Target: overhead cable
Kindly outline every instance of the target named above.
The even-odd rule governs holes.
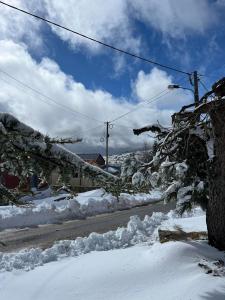
[[[0,4],[4,5],[18,11],[50,24],[57,27],[65,30],[96,43],[116,51],[127,55],[154,65],[177,72],[185,74],[190,76],[191,74],[192,73],[181,70],[177,68],[162,64],[151,59],[148,59],[136,54],[127,51],[101,41],[74,30],[42,17],[35,14],[27,11],[25,10],[9,4],[5,2],[1,1],[0,0]]]

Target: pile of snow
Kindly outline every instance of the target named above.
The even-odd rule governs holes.
[[[103,251],[115,249],[124,248],[143,242],[151,241],[151,238],[153,238],[155,229],[165,220],[169,217],[162,213],[153,213],[151,217],[146,216],[142,222],[138,216],[131,216],[126,228],[119,228],[115,231],[110,231],[104,234],[92,233],[87,237],[82,238],[80,237],[74,240],[68,240],[56,242],[52,247],[42,251],[40,248],[23,250],[14,254],[6,254],[0,253],[0,270],[10,271],[14,269],[22,269],[29,270],[49,262],[57,260],[66,256],[77,256],[94,251]]]
[[[63,197],[67,197],[69,194],[62,194],[57,196],[40,199],[40,195],[37,195],[33,202],[28,206],[19,207],[15,206],[0,206],[0,230],[8,228],[23,227],[51,223],[60,222],[72,219],[79,219],[103,213],[112,212],[123,209],[127,209],[139,205],[146,203],[149,203],[161,200],[162,193],[157,190],[153,191],[148,194],[144,194],[144,193],[132,195],[124,193],[121,194],[118,199],[110,194],[105,192],[102,188],[97,190],[81,193],[71,199],[58,201],[57,200]]]

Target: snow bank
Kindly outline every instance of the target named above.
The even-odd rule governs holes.
[[[71,256],[76,256],[93,251],[102,251],[114,249],[124,248],[143,242],[150,241],[154,234],[155,229],[165,220],[169,217],[162,213],[153,213],[151,217],[146,216],[142,222],[138,216],[132,216],[126,228],[125,227],[119,228],[115,231],[110,231],[104,234],[92,233],[87,237],[82,238],[78,238],[72,241],[68,240],[56,242],[52,247],[43,251],[37,248],[35,249],[24,250],[14,254],[6,254],[0,253],[0,270],[10,271],[14,269],[22,269],[29,270],[49,262],[56,261],[61,258]]]
[[[40,199],[40,195],[37,195],[35,199],[29,207],[5,206],[0,207],[0,230],[10,228],[31,226],[50,223],[60,222],[71,219],[79,219],[98,214],[116,211],[116,210],[127,209],[135,206],[160,200],[162,195],[161,195],[160,191],[155,190],[148,194],[137,194],[133,195],[122,193],[118,199],[110,194],[105,193],[103,189],[97,189],[99,190],[90,191],[85,193],[81,193],[72,199],[58,201],[56,200],[69,195],[67,194],[62,194],[57,196]]]

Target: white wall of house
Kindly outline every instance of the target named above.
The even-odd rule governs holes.
[[[78,171],[77,177],[71,177],[70,182],[70,184],[72,188],[81,187],[94,187],[98,185],[91,179],[92,178],[86,177],[79,172]],[[50,185],[57,186],[58,184],[59,173],[57,169],[56,169],[54,170],[53,170],[50,176],[49,183]]]

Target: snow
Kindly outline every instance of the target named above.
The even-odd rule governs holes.
[[[177,226],[186,231],[202,231],[206,230],[205,215],[199,207],[184,215],[185,217],[178,217],[174,211],[167,214],[155,213],[150,217],[146,216],[142,222],[137,216],[132,216],[126,228],[122,228],[102,234],[93,233],[84,238],[78,238],[73,241],[59,241],[51,248],[43,251],[39,249],[32,249],[12,254],[0,254],[0,290],[1,300],[41,300],[45,299],[52,300],[59,300],[63,299],[72,300],[76,299],[83,300],[117,300],[137,300],[141,299],[162,300],[189,300],[212,299],[219,300],[224,299],[224,269],[220,265],[219,274],[215,262],[216,261],[225,259],[225,254],[207,245],[206,241],[172,242],[159,244],[157,232],[159,227],[173,228]],[[210,274],[200,265],[212,266],[214,273]]]
[[[177,202],[179,205],[185,203],[185,202],[189,202],[191,199],[193,190],[194,190],[193,186],[190,185],[190,186],[181,187],[178,191],[177,194]]]
[[[180,163],[177,163],[175,166],[176,170],[176,174],[177,178],[182,179],[184,178],[186,173],[188,169],[188,167],[186,163],[184,162]]]
[[[158,184],[160,177],[158,172],[152,172],[154,173],[150,174],[149,179],[150,182],[153,188],[155,188],[159,185]],[[150,170],[148,170],[149,174],[150,172]]]
[[[114,249],[128,247],[143,242],[149,242],[156,237],[154,233],[155,229],[165,220],[169,217],[162,213],[153,213],[151,217],[146,216],[142,222],[138,216],[132,216],[129,221],[126,228],[122,227],[114,231],[110,231],[104,234],[92,233],[87,237],[82,238],[80,237],[74,240],[68,240],[56,242],[52,247],[43,251],[39,248],[22,250],[17,253],[7,254],[0,254],[0,270],[5,270],[10,271],[14,269],[21,269],[30,270],[36,267],[52,261],[55,261],[63,258],[66,256],[77,256],[94,251],[104,251]]]
[[[72,300],[76,299],[83,300],[99,300],[104,299],[137,300],[141,299],[162,300],[183,300],[212,299],[216,300],[223,299],[224,293],[224,277],[214,277],[204,272],[197,264],[203,259],[212,260],[219,257],[224,258],[222,253],[210,247],[206,243],[196,242],[187,243],[179,242],[170,242],[165,244],[156,243],[152,246],[140,245],[125,249],[106,251],[108,252],[94,252],[74,258],[68,258],[57,262],[53,262],[37,268],[29,272],[22,271],[6,272],[0,273],[0,278],[1,300],[30,300],[30,299],[41,300],[45,299],[52,300],[59,300],[63,299]]]
[[[199,232],[203,231],[207,232],[206,221],[204,216],[194,216],[196,217],[183,218],[179,218],[175,219],[171,218],[164,222],[163,223],[161,227],[160,225],[160,229],[171,230],[169,231],[174,230],[181,229],[181,230],[186,232],[190,232],[194,231],[195,232]]]
[[[58,201],[56,200],[58,199],[69,196],[69,194],[61,194],[57,196],[40,198],[40,195],[37,195],[32,203],[28,206],[19,207],[15,206],[0,206],[0,229],[31,226],[50,223],[60,222],[72,219],[79,219],[103,213],[111,212],[123,209],[127,209],[145,203],[149,203],[161,200],[162,193],[158,190],[152,190],[149,194],[141,193],[132,195],[123,193],[119,196],[119,200],[115,197],[101,189],[81,193],[71,199]],[[49,191],[45,192],[49,194]]]
[[[214,157],[215,156],[214,151],[214,139],[211,137],[210,139],[206,141],[207,152],[208,154],[209,160],[212,160]]]
[[[137,186],[141,186],[145,181],[145,179],[143,175],[140,171],[137,171],[137,172],[133,174],[132,179],[132,185]]]
[[[166,202],[168,198],[171,194],[176,192],[179,188],[181,184],[179,181],[174,181],[164,192],[163,197],[165,200]]]
[[[87,237],[81,238],[80,237],[74,240],[69,240],[56,242],[52,247],[43,251],[40,249],[26,249],[17,253],[7,254],[2,254],[0,257],[0,270],[24,269],[29,270],[48,262],[54,261],[62,258],[66,256],[76,256],[93,251],[103,251],[128,247],[143,242],[154,243],[158,238],[157,228],[175,228],[179,226],[180,229],[184,230],[188,227],[188,230],[202,231],[206,230],[205,214],[201,210],[197,210],[192,212],[192,216],[188,216],[181,218],[172,211],[168,214],[158,213],[153,213],[151,217],[146,216],[142,222],[138,216],[131,216],[126,228],[119,228],[115,231],[110,231],[104,234],[92,233]]]

